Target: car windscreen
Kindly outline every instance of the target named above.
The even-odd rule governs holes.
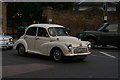
[[[58,27],[52,27],[48,29],[49,34],[52,36],[68,36],[68,32],[66,28]]]
[[[100,28],[99,27],[97,31],[101,31],[109,25],[110,24],[107,23],[103,24]]]

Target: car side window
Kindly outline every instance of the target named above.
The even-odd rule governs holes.
[[[42,28],[38,27],[38,32],[37,36],[44,37],[48,37],[48,34],[45,28]]]
[[[106,29],[107,29],[111,32],[117,32],[118,26],[118,24],[111,24],[107,26]]]
[[[37,27],[32,27],[28,29],[26,33],[26,35],[36,36]]]

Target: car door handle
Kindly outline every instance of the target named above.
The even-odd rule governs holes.
[[[39,38],[36,38],[37,41]]]

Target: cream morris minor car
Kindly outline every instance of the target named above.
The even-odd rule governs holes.
[[[25,31],[24,35],[19,38],[15,43],[14,46],[15,49],[17,49],[19,55],[23,55],[21,56],[28,54],[29,52],[40,54],[40,55],[51,56],[53,60],[57,61],[58,62],[62,61],[63,59],[63,57],[67,56],[71,57],[69,56],[74,56],[78,59],[80,60],[84,60],[85,59],[87,55],[91,54],[90,50],[91,46],[89,42],[83,41],[82,41],[79,39],[68,35],[68,30],[64,27],[60,25],[52,24],[33,24],[29,26]]]

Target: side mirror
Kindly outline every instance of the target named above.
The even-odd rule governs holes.
[[[104,29],[103,32],[109,32],[109,29]]]

